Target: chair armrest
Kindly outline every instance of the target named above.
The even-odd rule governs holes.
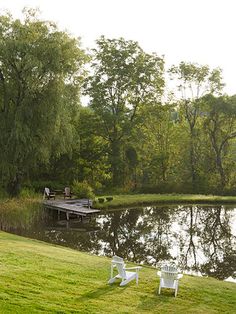
[[[161,277],[161,271],[157,271],[157,276]]]
[[[136,266],[138,267],[134,267],[124,268],[124,270],[135,270],[133,269],[139,270],[143,268],[140,266]]]
[[[113,261],[112,260],[112,264],[123,264],[123,262]]]
[[[183,274],[178,274],[177,279],[181,279],[183,276]]]

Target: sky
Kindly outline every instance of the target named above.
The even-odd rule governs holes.
[[[148,53],[155,52],[160,56],[164,56],[167,69],[172,65],[178,65],[181,61],[197,63],[203,65],[208,65],[212,68],[218,67],[222,69],[224,81],[226,85],[225,90],[229,95],[236,94],[236,81],[235,77],[236,67],[236,46],[235,42],[236,32],[236,0],[231,0],[0,0],[0,13],[3,14],[8,9],[14,17],[22,17],[21,11],[24,7],[39,8],[41,12],[40,18],[56,22],[60,30],[67,30],[72,36],[81,37],[82,48],[91,48],[95,46],[95,41],[102,35],[108,38],[117,38],[122,37],[128,40],[135,40]]]

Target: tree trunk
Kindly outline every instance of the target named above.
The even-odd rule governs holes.
[[[196,161],[194,145],[194,136],[191,132],[190,152],[190,159],[191,173],[192,189],[195,193],[196,187]]]
[[[221,181],[221,186],[222,192],[224,188],[226,183],[226,180],[224,171],[221,158],[220,153],[221,152],[216,152],[216,164],[218,171],[220,175]]]
[[[216,137],[214,132],[212,135],[211,133],[211,138],[212,146],[214,150],[215,154],[215,157],[216,167],[219,173],[221,180],[221,189],[223,192],[224,186],[225,188],[226,180],[225,173],[223,168],[221,155],[222,149],[218,147]],[[222,145],[221,145],[222,147],[224,146]]]
[[[194,259],[194,263],[195,269],[197,266],[196,250],[194,242],[195,229],[194,226],[194,216],[193,218],[194,213],[193,206],[190,206],[190,218],[189,235],[189,242],[188,247],[185,258],[185,263],[187,267],[188,258],[188,254],[191,254],[191,249],[193,254]]]
[[[121,185],[122,181],[122,177],[121,162],[120,143],[118,140],[113,140],[113,141],[111,144],[111,159],[112,177],[112,182],[114,187],[117,187]]]
[[[21,177],[23,177],[19,174],[17,174],[12,178],[10,179],[8,184],[7,186],[7,190],[8,194],[12,197],[18,196],[20,192],[21,186]]]

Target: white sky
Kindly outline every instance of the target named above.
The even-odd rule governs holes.
[[[16,17],[21,16],[22,8],[26,6],[34,8],[38,7],[42,13],[41,18],[56,22],[61,30],[67,29],[72,35],[81,37],[83,47],[93,48],[96,39],[103,35],[109,38],[116,38],[121,37],[138,41],[140,46],[147,52],[156,52],[159,56],[164,55],[167,68],[173,64],[177,65],[181,61],[194,62],[222,68],[224,80],[226,84],[225,91],[230,94],[236,94],[236,46],[235,42],[236,32],[236,0],[0,0],[0,13],[7,9]]]

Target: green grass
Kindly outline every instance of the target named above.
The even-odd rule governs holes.
[[[152,313],[235,313],[236,303],[236,284],[227,282],[221,282],[215,279],[195,277],[184,275],[180,282],[179,292],[177,298],[173,298],[173,292],[164,289],[161,295],[157,295],[158,280],[155,269],[144,267],[140,272],[140,281],[137,287],[134,281],[124,287],[120,287],[118,283],[108,286],[107,281],[109,276],[110,262],[108,258],[94,256],[67,248],[55,246],[38,241],[0,232],[0,313],[30,313]]]
[[[186,194],[122,194],[124,195],[119,194],[117,195],[110,195],[100,196],[95,199],[94,206],[96,208],[102,209],[141,206],[145,205],[160,204],[225,204],[236,204],[236,196],[226,196],[208,195]],[[18,210],[19,208],[24,209],[35,207],[42,203],[42,195],[35,195],[31,197],[24,197],[9,199],[0,199],[1,210]],[[106,202],[102,203],[98,202],[98,198],[104,198]],[[110,201],[106,201],[106,197],[112,196],[114,200]]]
[[[1,211],[10,210],[8,209],[14,210],[38,207],[38,205],[42,203],[42,196],[40,195],[36,195],[33,197],[28,197],[10,198],[0,199],[0,209]]]
[[[139,206],[155,204],[236,204],[236,196],[224,196],[206,195],[184,194],[127,194],[125,195],[113,195],[113,200],[108,202],[100,203],[98,202],[98,198],[95,199],[94,207],[103,209],[110,208],[115,208],[129,206]],[[106,196],[99,196],[99,198],[106,198]]]

